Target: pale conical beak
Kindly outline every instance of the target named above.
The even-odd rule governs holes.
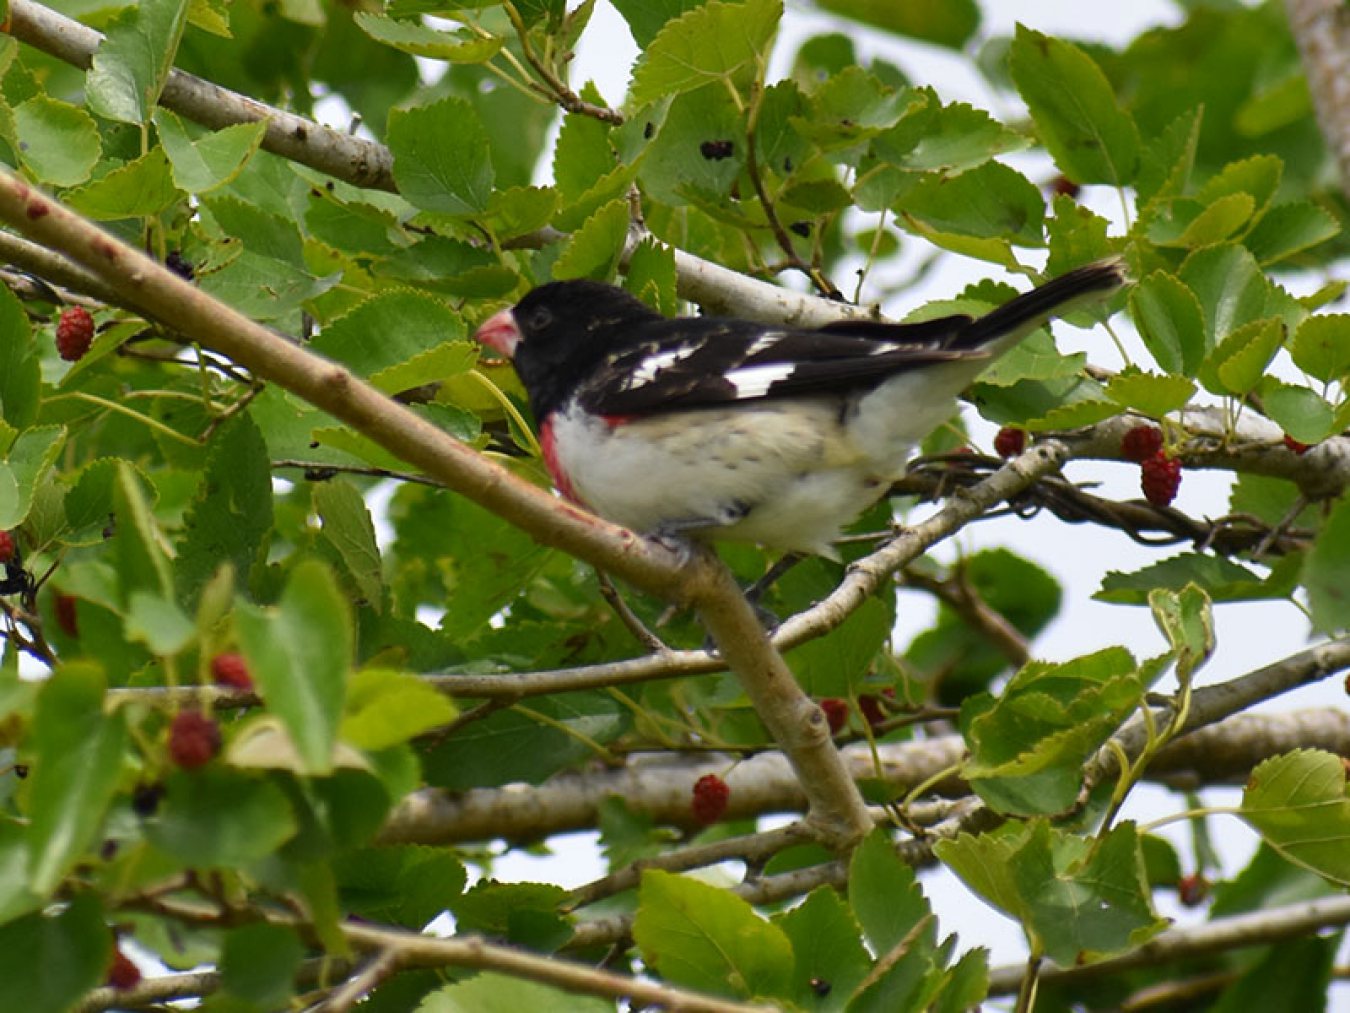
[[[494,351],[507,358],[513,358],[515,350],[521,339],[521,334],[515,322],[511,308],[507,308],[500,311],[483,323],[475,332],[474,339]]]

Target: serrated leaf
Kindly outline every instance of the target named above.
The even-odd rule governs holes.
[[[981,18],[980,8],[974,0],[928,0],[897,3],[892,0],[818,0],[818,6],[834,13],[882,30],[959,50],[972,38],[979,26]]]
[[[62,197],[71,208],[90,218],[100,221],[153,215],[164,210],[182,195],[174,184],[168,158],[163,147],[155,147],[148,153],[84,185],[66,192]]]
[[[1188,286],[1199,301],[1205,322],[1208,346],[1212,347],[1225,338],[1234,330],[1266,315],[1268,283],[1252,255],[1242,246],[1223,244],[1196,251],[1183,263],[1179,279]]]
[[[1035,122],[1041,139],[1063,173],[1075,182],[1124,186],[1134,179],[1139,163],[1139,134],[1132,118],[1119,104],[1107,78],[1098,65],[1078,47],[1019,25],[1010,51],[1009,66],[1013,79]]]
[[[1244,239],[1244,244],[1264,268],[1335,237],[1341,231],[1338,222],[1328,211],[1310,201],[1297,201],[1271,207]]]
[[[1295,439],[1310,445],[1318,443],[1342,428],[1335,410],[1322,396],[1305,386],[1286,383],[1267,375],[1261,380],[1260,391],[1266,414],[1282,428],[1284,432]]]
[[[1221,171],[1207,180],[1197,193],[1197,199],[1204,204],[1209,204],[1233,194],[1243,193],[1252,197],[1254,212],[1259,214],[1264,212],[1278,191],[1284,167],[1282,159],[1270,154],[1261,154],[1244,159],[1228,163]]]
[[[639,48],[645,49],[668,21],[702,4],[705,0],[612,0],[612,4],[628,24],[631,33]]]
[[[734,81],[752,75],[761,60],[766,58],[768,44],[776,31],[782,12],[782,0],[748,0],[738,3],[711,0],[665,24],[645,49],[635,65],[628,95],[629,101],[639,106],[716,81]]]
[[[496,36],[484,37],[463,29],[444,31],[433,28],[418,21],[406,21],[358,10],[353,16],[354,23],[373,39],[398,50],[422,57],[441,60],[451,63],[476,64],[485,62],[497,54],[504,45],[504,39]]]
[[[917,221],[941,233],[985,239],[1000,238],[1022,246],[1043,246],[1042,226],[1044,215],[1044,203],[1038,189],[1019,172],[1000,163],[991,161],[954,177],[932,172],[896,201],[895,210],[907,221]]]
[[[1247,193],[1233,193],[1219,198],[1207,205],[1192,199],[1175,199],[1157,209],[1149,221],[1148,239],[1159,246],[1189,249],[1212,245],[1233,236],[1249,222],[1256,208],[1254,199]]]
[[[1195,384],[1185,377],[1171,374],[1161,375],[1137,372],[1117,374],[1107,382],[1107,393],[1115,401],[1125,407],[1131,408],[1153,418],[1159,418],[1186,405],[1195,392]]]
[[[271,711],[281,718],[299,751],[308,772],[323,774],[332,770],[332,753],[341,713],[345,684],[353,648],[353,631],[347,603],[327,566],[309,559],[293,569],[277,606],[265,609],[242,603],[236,613],[236,626],[250,669]]]
[[[398,382],[400,374],[395,368],[408,364],[424,354],[441,348],[464,337],[463,317],[452,311],[443,301],[427,294],[405,289],[379,293],[362,302],[346,314],[329,323],[310,345],[315,351],[347,366],[360,375],[372,378],[379,374]],[[455,359],[462,349],[458,343],[443,352],[448,360]],[[382,388],[390,392],[409,388],[395,385]],[[415,372],[420,370],[420,365],[410,368]]]
[[[607,1013],[613,1009],[612,1001],[562,991],[548,985],[486,970],[476,975],[472,979],[441,987],[427,995],[416,1008],[415,1013],[519,1013],[523,1010],[539,1013]]]
[[[371,384],[384,392],[394,394],[432,383],[437,383],[466,372],[475,365],[478,353],[476,346],[466,341],[447,341],[439,345],[417,354],[405,361],[380,370],[370,376]]]
[[[360,748],[374,751],[388,748],[453,720],[458,711],[446,696],[413,674],[374,669],[367,669],[355,674],[349,682],[345,714],[340,727],[341,738]]]
[[[33,727],[33,768],[29,834],[29,885],[38,896],[48,896],[74,864],[82,858],[101,828],[105,813],[119,783],[127,733],[123,712],[104,713],[105,678],[101,669],[89,662],[65,662],[50,676],[39,691]]]
[[[447,96],[434,102],[390,111],[386,140],[394,157],[393,174],[402,196],[421,209],[455,215],[472,215],[483,212],[488,206],[493,192],[494,176],[488,135],[473,105],[463,98]]]
[[[1341,885],[1350,887],[1350,850],[1345,846],[1350,838],[1350,801],[1347,797],[1344,762],[1339,756],[1318,750],[1299,750],[1263,761],[1253,771],[1244,790],[1240,816],[1259,833],[1264,841],[1287,860]]]
[[[615,273],[627,237],[630,220],[628,201],[620,197],[596,211],[570,238],[554,263],[553,274],[554,279],[586,278],[609,280]]]
[[[1325,314],[1307,317],[1299,326],[1290,345],[1291,355],[1296,365],[1317,379],[1328,382],[1338,380],[1350,374],[1350,314]]]
[[[102,151],[96,122],[83,108],[43,95],[37,95],[13,107],[14,128],[18,143],[17,152],[22,165],[38,182],[64,187],[83,183],[88,179]]]
[[[24,521],[32,507],[35,494],[42,478],[55,461],[65,441],[66,431],[63,426],[49,425],[25,430],[16,437],[0,462],[0,530],[11,530]]]
[[[911,867],[900,859],[887,833],[880,828],[868,835],[854,852],[850,862],[848,893],[849,904],[873,951],[884,955],[897,945],[931,913]],[[923,931],[921,946],[932,947],[936,941],[936,926],[931,924]]]
[[[181,119],[167,109],[156,109],[153,117],[159,137],[171,165],[173,182],[181,190],[197,194],[208,192],[233,180],[257,150],[266,131],[266,122],[236,124],[204,135],[193,141]]]
[[[378,613],[383,605],[384,587],[381,560],[373,522],[362,495],[350,481],[336,477],[328,481],[315,484],[313,488],[313,505],[320,518],[323,539],[332,546],[365,605]]]
[[[175,61],[178,45],[187,22],[188,0],[141,0],[135,7],[125,9],[105,28],[105,37],[92,59],[92,66],[86,76],[85,88],[91,110],[107,118],[134,124],[147,123]]]
[[[818,887],[809,894],[804,902],[774,920],[791,942],[795,958],[794,980],[796,1000],[799,1004],[831,1013],[844,1009],[847,999],[867,974],[872,961],[861,940],[861,927],[837,892],[827,887]],[[812,985],[821,981],[830,982],[830,993],[822,997]]]
[[[1255,573],[1223,557],[1199,553],[1183,553],[1133,572],[1109,571],[1103,579],[1100,590],[1092,596],[1098,600],[1124,604],[1146,604],[1150,591],[1161,588],[1180,591],[1192,582],[1203,589],[1213,601],[1248,601],[1286,597],[1281,590],[1272,588]]]
[[[624,287],[663,314],[673,316],[677,314],[679,306],[674,252],[672,248],[660,243],[652,237],[646,237],[635,247],[625,270]]]
[[[1137,831],[1132,823],[1121,823],[1099,838],[1094,848],[1088,848],[1086,840],[1051,828],[1047,822],[1040,820],[1020,825],[1011,823],[999,833],[975,837],[967,834],[935,845],[935,852],[959,877],[991,903],[1022,921],[1029,937],[1038,942],[1050,958],[1066,966],[1130,949],[1162,929],[1167,924],[1154,913],[1140,858]]]
[[[1194,376],[1204,358],[1207,346],[1204,315],[1199,300],[1183,281],[1160,269],[1155,271],[1133,288],[1130,294],[1130,312],[1144,343],[1160,367],[1169,373]]]
[[[1191,676],[1213,653],[1215,646],[1215,636],[1211,602],[1207,594],[1198,585],[1189,584],[1180,591],[1159,588],[1149,593],[1149,604],[1156,622],[1170,643],[1175,659],[1178,679],[1184,684]]]
[[[37,418],[41,400],[41,366],[26,313],[18,298],[6,287],[0,287],[0,334],[6,335],[6,340],[0,342],[0,416],[6,424],[20,430],[28,428]]]
[[[791,946],[782,929],[760,918],[749,904],[729,892],[684,876],[649,869],[642,874],[633,933],[646,961],[667,980],[711,993],[736,997],[785,997],[789,994],[793,962]]]
[[[150,504],[136,472],[128,465],[122,464],[118,469],[113,489],[113,504],[116,520],[113,548],[117,567],[119,599],[125,606],[135,591],[142,591],[159,598],[171,600],[173,575],[168,551],[163,535],[153,517]]]
[[[1199,380],[1211,393],[1244,395],[1252,391],[1260,382],[1268,365],[1283,343],[1284,331],[1281,321],[1275,317],[1253,321],[1232,330],[1214,349],[1199,370]]]
[[[1314,626],[1319,630],[1330,633],[1350,628],[1350,499],[1342,497],[1329,512],[1305,561],[1302,578],[1307,589]]]

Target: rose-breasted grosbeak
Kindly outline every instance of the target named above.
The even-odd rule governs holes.
[[[639,533],[750,540],[772,548],[834,556],[830,542],[902,474],[911,449],[954,411],[954,399],[991,361],[1071,304],[1106,298],[1126,281],[1121,263],[1109,260],[1070,271],[976,319],[961,314],[909,325],[846,320],[816,329],[797,329],[732,318],[665,318],[621,289],[584,279],[543,284],[481,325],[475,339],[513,361],[538,422],[544,459],[560,493]]]

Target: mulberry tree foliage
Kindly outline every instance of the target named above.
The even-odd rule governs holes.
[[[976,0],[814,0],[613,0],[639,50],[624,96],[575,78],[571,56],[594,41],[594,0],[360,3],[149,0],[120,7],[7,0],[0,46],[0,373],[0,1007],[102,1010],[197,995],[217,1011],[292,1008],[573,1010],[650,1004],[693,1009],[963,1010],[999,994],[1054,1008],[1116,1008],[1131,995],[1196,979],[1224,1009],[1265,997],[1274,967],[1300,1010],[1324,1004],[1336,945],[1307,905],[1349,882],[1344,723],[1335,715],[1241,716],[1263,700],[1350,667],[1349,315],[1342,313],[1345,202],[1282,5],[1192,4],[1122,47],[987,26]],[[966,409],[1017,435],[986,449],[953,417],[889,500],[860,519],[839,563],[814,558],[774,569],[759,603],[776,617],[775,643],[728,641],[706,589],[686,593],[681,561],[658,546],[630,566],[624,545],[526,488],[548,483],[515,376],[469,340],[478,323],[546,279],[613,280],[664,312],[736,312],[771,320],[985,311],[1039,279],[1110,256],[1124,259],[1133,283],[1110,303],[1068,321],[1095,330],[1091,362],[1042,330],[980,379]],[[1152,613],[1161,635],[1141,645],[1104,628],[1083,657],[1044,661],[1036,641],[1063,603],[1058,576],[1002,547],[938,564],[921,553],[1006,504],[1001,524],[1098,525],[1101,602]],[[929,906],[914,871],[938,865],[1025,934],[1031,965],[991,969],[981,938],[952,937]],[[1226,682],[1208,675],[1217,611],[1252,601],[1311,637],[1309,649],[1260,671],[1229,655]],[[578,887],[494,879],[504,852],[569,849],[562,833],[595,830],[609,875]],[[910,75],[899,40],[948,49],[1001,95],[996,114]],[[1127,972],[1093,973],[1098,963],[1244,916],[1258,920],[1248,948],[1197,952],[1163,945]],[[1193,832],[1166,838],[1119,815],[1131,791],[1146,779],[1177,785],[1171,809]],[[932,264],[959,260],[985,279],[925,306],[906,294]],[[1088,457],[1145,477],[1139,499],[1108,499],[1075,479]],[[937,618],[913,639],[894,635],[897,589],[933,596]],[[1185,476],[1202,467],[1233,477],[1226,509],[1189,508]],[[751,545],[720,552],[741,585],[762,579],[776,561]],[[1261,842],[1245,870],[1219,866],[1212,832]],[[1206,815],[1193,788],[1245,782],[1237,808]],[[1149,566],[1115,571],[1112,547],[1132,537],[1152,546]],[[261,324],[252,352],[200,321]],[[1310,919],[1283,935],[1257,916],[1286,908]],[[1177,901],[1210,911],[1167,931]],[[781,649],[796,684],[762,675]],[[1124,361],[1112,337],[1138,333]]]

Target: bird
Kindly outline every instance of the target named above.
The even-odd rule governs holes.
[[[659,540],[750,541],[772,550],[839,558],[833,544],[845,527],[900,479],[913,448],[955,411],[957,397],[989,364],[1051,318],[1114,294],[1128,279],[1119,258],[1073,269],[979,316],[953,315],[916,323],[846,320],[808,329],[722,316],[666,317],[619,287],[583,278],[539,285],[480,325],[474,339],[513,363],[536,421],[544,462],[560,495],[616,523]]]

